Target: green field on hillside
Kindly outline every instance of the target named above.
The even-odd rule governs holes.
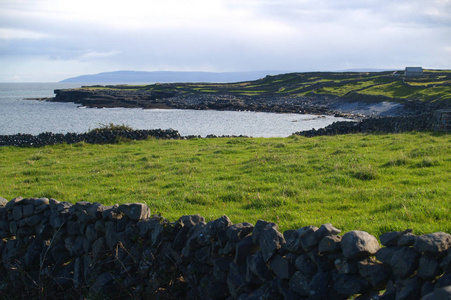
[[[384,96],[395,101],[410,100],[427,101],[425,102],[451,101],[451,70],[424,70],[424,75],[415,77],[394,76],[392,71],[384,72],[327,72],[293,73],[270,76],[253,81],[234,83],[170,83],[134,86],[120,85],[122,86],[92,87],[96,89],[102,88],[115,89],[141,89],[161,92],[197,94],[227,94],[237,96],[286,96],[290,97],[326,95],[357,98],[367,96]]]
[[[202,214],[208,221],[227,214],[234,223],[246,221],[255,223],[259,219],[276,222],[283,230],[330,223],[345,231],[360,229],[376,235],[386,231],[413,228],[416,234],[439,231],[451,232],[451,135],[430,133],[410,133],[404,134],[366,135],[362,134],[307,138],[296,136],[285,138],[220,138],[210,139],[125,141],[113,145],[65,144],[36,148],[0,147],[0,168],[2,176],[0,183],[0,196],[9,200],[16,196],[31,197],[52,197],[61,201],[77,202],[83,200],[110,205],[116,203],[146,202],[154,214],[160,214],[173,221],[186,214]]]

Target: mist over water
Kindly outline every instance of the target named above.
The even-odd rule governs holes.
[[[305,115],[299,114],[283,114],[256,112],[247,112],[200,110],[157,109],[147,110],[136,108],[82,108],[73,103],[62,103],[31,100],[22,100],[26,98],[34,98],[53,97],[53,89],[80,87],[80,84],[62,83],[0,83],[0,135],[24,133],[35,135],[44,132],[64,133],[71,132],[82,133],[105,124],[111,123],[128,125],[135,129],[177,129],[182,136],[191,135],[206,136],[210,134],[217,135],[242,135],[256,137],[285,137],[299,131],[322,128],[336,121],[342,121],[347,119],[328,116]]]

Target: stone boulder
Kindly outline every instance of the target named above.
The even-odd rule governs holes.
[[[341,245],[343,252],[344,256],[351,259],[364,258],[373,255],[378,251],[380,247],[377,239],[373,236],[364,231],[354,230],[356,231],[351,231],[344,234],[341,241]]]
[[[437,232],[423,235],[417,237],[414,244],[414,248],[420,253],[427,252],[436,255],[443,253],[451,246],[451,235],[443,232]]]

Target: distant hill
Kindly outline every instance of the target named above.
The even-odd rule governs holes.
[[[113,72],[106,72],[90,75],[85,75],[69,78],[60,82],[64,83],[165,83],[188,82],[197,82],[222,83],[255,80],[262,78],[268,75],[275,75],[285,73],[284,71],[263,71],[241,72],[224,72],[220,73],[212,72],[187,72],[165,71],[156,71],[152,72],[138,71],[115,71]]]

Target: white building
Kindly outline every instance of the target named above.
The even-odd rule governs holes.
[[[406,67],[405,70],[405,76],[421,76],[423,75],[423,71],[422,67]]]

